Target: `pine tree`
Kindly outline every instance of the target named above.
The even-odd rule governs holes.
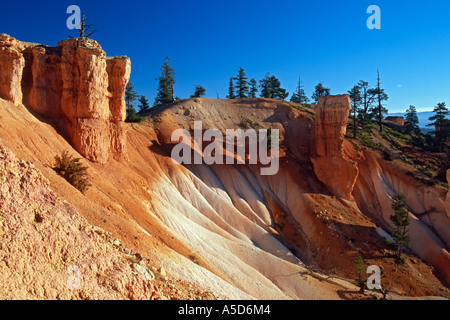
[[[439,151],[442,152],[449,138],[450,131],[449,128],[449,121],[450,120],[446,119],[450,112],[446,106],[445,102],[441,102],[436,105],[433,111],[436,114],[428,119],[432,122],[426,126],[432,126],[436,129],[433,132],[434,138],[436,143],[439,147]]]
[[[273,75],[270,79],[271,82],[272,98],[285,101],[284,100],[289,96],[289,94],[286,90],[286,89],[281,88],[281,83],[279,79],[274,76]]]
[[[245,98],[247,98],[247,94],[249,91],[248,83],[246,75],[244,70],[241,66],[241,68],[239,68],[237,77],[233,79],[237,81],[235,86],[236,90],[236,97],[240,99]]]
[[[262,80],[260,80],[260,89],[261,87],[260,96],[263,98],[273,98],[272,93],[273,93],[272,89],[272,85],[271,78],[269,73],[268,72]]]
[[[204,96],[206,92],[206,90],[203,86],[199,85],[197,85],[194,90],[194,94],[190,96],[192,97],[190,98],[200,98]]]
[[[264,78],[260,81],[261,92],[260,96],[264,98],[270,98],[275,99],[284,100],[288,97],[289,93],[285,89],[281,88],[281,84],[278,78],[267,73]]]
[[[139,102],[138,108],[139,106],[139,113],[144,113],[149,111],[150,109],[150,107],[148,99],[143,95],[142,94],[138,100]]]
[[[407,132],[411,133],[412,132],[418,132],[419,130],[419,119],[417,115],[417,111],[416,107],[411,105],[406,111],[405,119],[406,121],[406,128]]]
[[[383,131],[383,124],[382,122],[384,118],[384,115],[389,111],[383,106],[383,102],[388,100],[389,98],[387,94],[385,92],[383,88],[381,88],[381,84],[380,80],[379,71],[377,71],[377,84],[376,88],[372,91],[375,96],[376,105],[373,107],[371,109],[372,114],[378,124],[380,133]]]
[[[361,88],[357,85],[355,85],[348,93],[350,97],[352,105],[352,109],[353,129],[353,137],[356,137],[357,133],[357,123],[356,118],[357,120],[357,114],[359,111],[359,107],[362,101],[361,90]]]
[[[398,263],[401,264],[403,261],[402,257],[401,257],[403,249],[410,243],[410,239],[407,233],[407,228],[410,223],[409,213],[407,209],[406,210],[407,205],[404,200],[405,200],[405,196],[402,194],[395,194],[392,198],[392,208],[394,211],[394,215],[391,216],[390,219],[396,227],[391,229],[391,232],[396,241],[397,248],[396,257]]]
[[[358,273],[357,285],[360,287],[360,293],[364,294],[365,288],[365,281],[362,275],[366,270],[365,263],[364,259],[360,256],[359,255],[355,261],[355,267]]]
[[[139,118],[135,109],[134,104],[138,96],[131,82],[129,82],[126,87],[125,93],[126,111],[126,121],[129,122],[137,122]]]
[[[235,90],[233,82],[233,78],[230,78],[229,83],[228,91],[228,95],[225,97],[228,99],[236,99]]]
[[[309,104],[309,100],[305,93],[304,89],[303,89],[301,84],[302,82],[300,76],[299,79],[298,84],[296,90],[292,95],[290,101],[293,102],[304,104]]]
[[[159,82],[157,92],[157,96],[156,96],[154,105],[157,105],[165,103],[172,103],[174,100],[174,84],[176,83],[174,69],[169,65],[170,60],[166,56],[164,64],[161,67],[161,76],[157,79]]]
[[[359,112],[359,120],[358,125],[362,125],[364,126],[368,124],[370,122],[371,116],[369,112],[373,103],[376,94],[376,90],[369,88],[369,83],[365,81],[361,80],[360,80],[357,85],[361,88],[360,89],[362,99],[361,104],[362,102],[362,107],[360,111]]]
[[[312,98],[316,103],[318,102],[318,98],[321,97],[330,95],[330,88],[325,87],[324,88],[323,83],[318,83],[315,88],[315,90],[312,96]]]
[[[249,82],[250,86],[249,97],[254,98],[256,97],[256,93],[258,92],[257,86],[257,82],[253,77]]]

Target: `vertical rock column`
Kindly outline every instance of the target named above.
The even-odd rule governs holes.
[[[23,53],[26,61],[22,80],[23,100],[23,104],[31,108],[38,113],[54,120],[60,120],[62,114],[60,106],[61,102],[61,70],[60,66],[61,62],[60,50],[58,48],[42,46],[33,46],[25,49]]]
[[[23,71],[25,64],[25,60],[22,54],[22,49],[18,41],[8,35],[0,34],[0,98],[2,98],[10,101],[17,105],[22,103],[22,93],[21,84]]]
[[[117,159],[123,154],[125,141],[122,124],[125,117],[125,103],[123,99],[126,85],[129,79],[131,68],[130,60],[126,57],[114,58],[107,58],[105,53],[97,42],[89,39],[68,39],[58,43],[62,53],[61,60],[62,87],[61,108],[67,119],[66,129],[75,148],[84,156],[93,162],[106,163],[111,154]]]
[[[58,42],[58,48],[18,41],[8,35],[0,34],[0,97],[16,104],[23,103],[38,113],[55,121],[56,125],[62,130],[78,152],[91,161],[105,164],[112,155],[117,160],[125,155],[125,138],[123,125],[126,114],[124,97],[125,89],[130,77],[131,67],[130,59],[126,57],[108,58],[98,43],[90,39],[69,39]]]
[[[358,174],[358,169],[356,163],[344,157],[343,146],[349,114],[351,107],[350,99],[348,95],[341,95],[337,96],[319,97],[318,104],[315,109],[316,114],[315,127],[315,140],[313,154],[311,160],[313,164],[315,173],[318,179],[327,186],[328,189],[336,195],[349,200],[352,199],[352,193]]]
[[[108,90],[111,95],[109,102],[110,118],[109,126],[110,138],[110,148],[112,155],[116,160],[125,154],[125,138],[123,126],[126,116],[125,89],[130,77],[131,69],[131,63],[129,58],[122,56],[123,57],[107,58],[107,70],[109,83]]]

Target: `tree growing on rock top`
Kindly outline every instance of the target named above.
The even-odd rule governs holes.
[[[249,91],[248,83],[246,74],[244,69],[241,66],[238,71],[238,75],[232,80],[236,80],[235,88],[236,90],[236,97],[239,99],[247,98],[247,95]]]
[[[317,103],[318,102],[318,98],[321,97],[330,95],[330,88],[325,87],[322,82],[320,82],[315,86],[315,90],[312,95],[312,99]]]
[[[166,103],[170,103],[174,102],[174,85],[176,82],[174,69],[170,65],[170,59],[166,56],[164,63],[161,67],[160,71],[161,75],[158,79],[157,77],[158,82],[157,95],[156,94],[154,105],[158,105]]]
[[[284,100],[288,97],[289,93],[285,89],[281,88],[281,83],[279,79],[273,75],[271,77],[269,73],[267,73],[264,78],[260,80],[260,84],[261,92],[260,96],[264,98],[269,98],[273,99]]]
[[[229,81],[228,91],[228,95],[225,97],[228,99],[236,99],[234,83],[233,82],[233,78],[231,77]]]
[[[249,82],[250,86],[249,93],[249,97],[254,98],[255,98],[258,91],[257,86],[257,82],[253,77]]]
[[[80,38],[90,38],[93,34],[97,32],[98,31],[94,29],[94,25],[90,24],[88,24],[87,20],[87,16],[84,14],[83,13],[78,31],[79,33]]]
[[[358,129],[357,122],[357,115],[358,115],[361,102],[362,102],[361,89],[358,85],[355,85],[352,89],[348,91],[350,98],[352,106],[351,115],[352,113],[353,131],[353,137],[355,138],[357,134],[357,127]]]
[[[309,100],[305,93],[305,91],[302,86],[302,82],[300,76],[299,79],[296,90],[292,95],[290,101],[293,102],[304,104],[309,104]]]
[[[190,98],[200,98],[204,96],[206,92],[206,90],[203,86],[199,85],[197,85],[194,90],[194,94],[190,96],[192,97]]]

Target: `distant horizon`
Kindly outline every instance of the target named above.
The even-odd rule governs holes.
[[[236,76],[239,67],[245,68],[248,79],[254,78],[259,82],[268,72],[280,79],[282,87],[292,96],[300,75],[307,95],[310,99],[315,86],[320,82],[331,89],[332,95],[345,93],[362,79],[374,87],[379,69],[382,85],[389,97],[386,105],[390,113],[403,112],[412,104],[421,112],[428,112],[439,102],[445,101],[450,106],[450,58],[450,30],[447,19],[450,3],[446,0],[437,0],[428,5],[419,0],[377,1],[381,14],[381,29],[369,29],[367,25],[370,15],[367,10],[374,2],[366,0],[350,0],[345,2],[327,1],[318,2],[302,1],[237,0],[215,1],[198,0],[194,3],[186,0],[150,1],[92,1],[80,0],[75,2],[63,0],[56,2],[26,2],[6,2],[2,8],[6,13],[0,21],[0,33],[6,33],[19,40],[53,45],[69,36],[77,37],[76,30],[68,30],[66,23],[70,15],[66,11],[70,5],[78,5],[98,31],[92,38],[100,43],[108,56],[127,55],[132,61],[131,81],[139,95],[145,95],[152,103],[156,95],[157,81],[165,57],[169,57],[176,76],[175,95],[183,99],[193,94],[195,85],[202,85],[206,90],[206,98],[226,98],[229,78]]]

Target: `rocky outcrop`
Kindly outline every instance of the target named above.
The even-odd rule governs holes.
[[[344,156],[344,141],[349,113],[351,109],[350,99],[348,95],[341,95],[337,96],[319,97],[318,104],[315,108],[316,115],[315,130],[315,142],[313,148],[311,160],[313,164],[315,173],[318,179],[328,187],[330,191],[341,197],[348,199],[352,199],[352,193],[358,174],[358,169],[356,163]]]
[[[116,160],[123,156],[125,151],[123,123],[125,119],[125,106],[124,97],[125,87],[129,80],[131,69],[131,63],[128,57],[109,58],[96,41],[89,39],[69,39],[58,42],[58,47],[51,47],[21,43],[8,36],[4,35],[0,39],[7,39],[0,43],[0,70],[2,70],[0,82],[0,97],[18,103],[23,103],[38,113],[54,120],[69,139],[78,152],[91,161],[102,163],[106,163],[112,155]]]
[[[391,123],[401,127],[405,126],[405,118],[401,116],[389,116],[384,119],[385,122]]]
[[[13,38],[3,34],[0,34],[0,98],[2,98],[11,101],[15,104],[21,103],[22,99],[21,81],[22,77],[22,73],[25,63],[25,61],[21,52],[23,48],[19,42]]]

